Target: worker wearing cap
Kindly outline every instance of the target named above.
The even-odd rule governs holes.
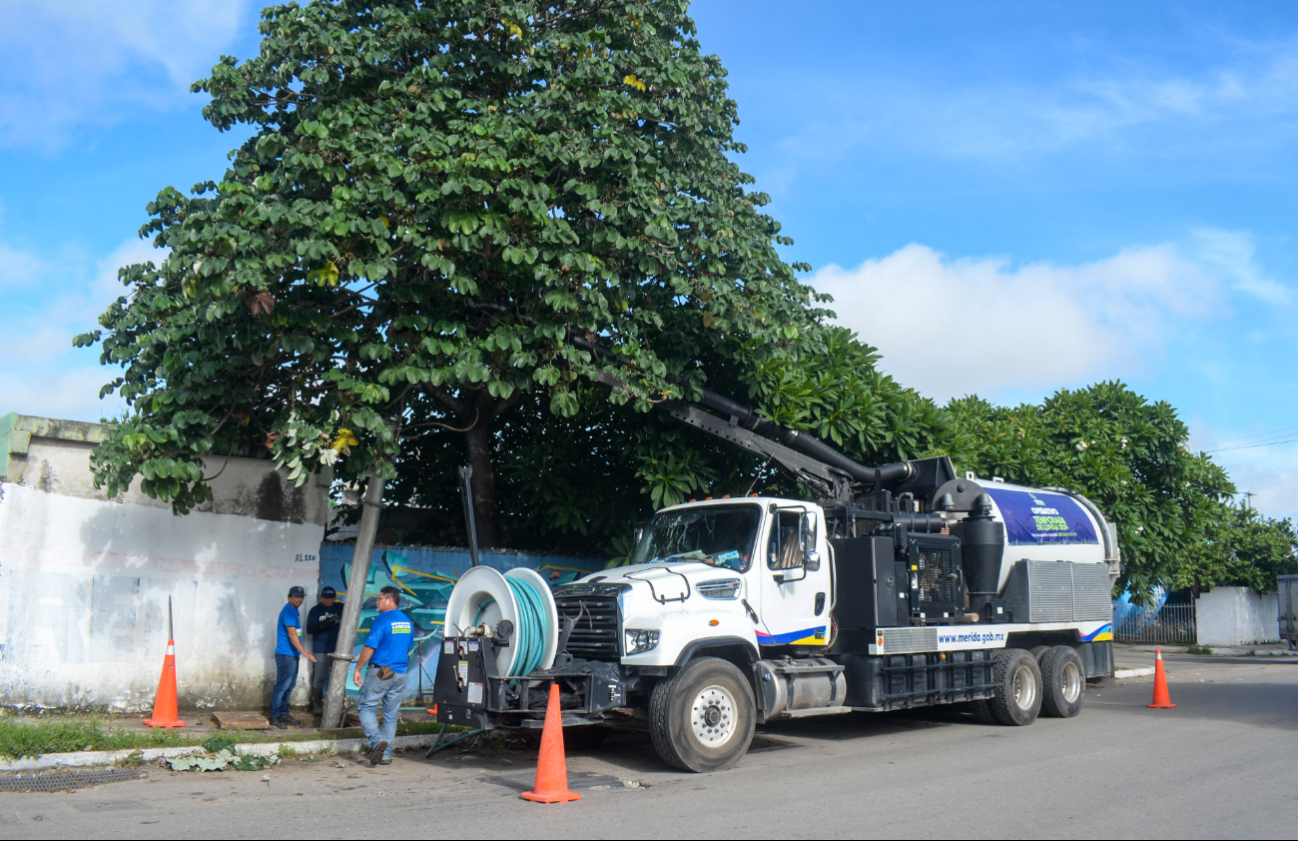
[[[323,697],[328,685],[331,663],[328,653],[336,650],[343,607],[337,600],[335,588],[327,586],[320,590],[320,602],[309,611],[307,619],[307,631],[312,637],[312,650],[316,659],[312,672],[312,701],[313,711],[317,716],[323,713]]]
[[[315,656],[304,649],[301,640],[301,623],[299,609],[305,598],[305,589],[300,586],[292,586],[289,591],[287,603],[280,612],[277,623],[275,658],[277,677],[272,694],[269,718],[271,725],[279,729],[285,729],[290,725],[301,725],[300,721],[289,715],[289,698],[296,681],[300,654],[312,662],[316,662]]]
[[[414,623],[399,609],[400,592],[396,587],[386,586],[381,589],[377,604],[379,615],[375,617],[352,677],[360,688],[358,703],[359,718],[371,748],[371,765],[390,765],[400,704],[404,693],[409,654],[414,636]],[[380,731],[376,712],[381,702],[383,710],[383,725]],[[369,670],[362,683],[361,674],[368,663]]]

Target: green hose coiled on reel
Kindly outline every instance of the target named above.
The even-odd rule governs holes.
[[[528,676],[541,665],[544,659],[547,641],[546,634],[548,630],[543,598],[529,582],[511,577],[505,577],[506,581],[514,595],[518,608],[518,619],[513,641],[516,651],[513,663],[515,674],[506,677],[514,679]],[[479,623],[484,609],[495,600],[489,598],[480,605],[474,623]]]
[[[515,642],[517,653],[514,662],[515,677],[524,677],[529,675],[540,666],[544,658],[547,640],[545,636],[548,630],[542,596],[527,581],[509,577],[505,579],[513,591],[519,608],[518,625],[515,631]]]

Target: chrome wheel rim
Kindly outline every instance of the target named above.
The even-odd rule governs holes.
[[[1036,680],[1030,668],[1023,664],[1015,670],[1013,681],[1014,701],[1021,710],[1030,710],[1035,703],[1037,692]]]
[[[719,685],[709,685],[699,692],[691,706],[690,715],[692,730],[697,740],[704,746],[714,748],[724,745],[734,735],[736,727],[734,698],[726,688]]]
[[[1062,695],[1069,704],[1074,703],[1080,698],[1082,690],[1082,681],[1080,669],[1074,662],[1068,662],[1063,666],[1060,676],[1060,686]]]

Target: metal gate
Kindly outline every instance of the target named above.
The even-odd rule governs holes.
[[[1184,604],[1164,605],[1151,619],[1146,611],[1133,611],[1115,623],[1115,639],[1122,642],[1145,643],[1195,643],[1197,639],[1197,628],[1194,602]]]

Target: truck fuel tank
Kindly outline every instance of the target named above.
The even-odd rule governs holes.
[[[762,707],[764,721],[783,714],[798,710],[831,708],[843,706],[846,698],[846,680],[843,673],[843,666],[825,658],[792,658],[780,660],[758,660],[754,664],[758,687],[758,700]]]

